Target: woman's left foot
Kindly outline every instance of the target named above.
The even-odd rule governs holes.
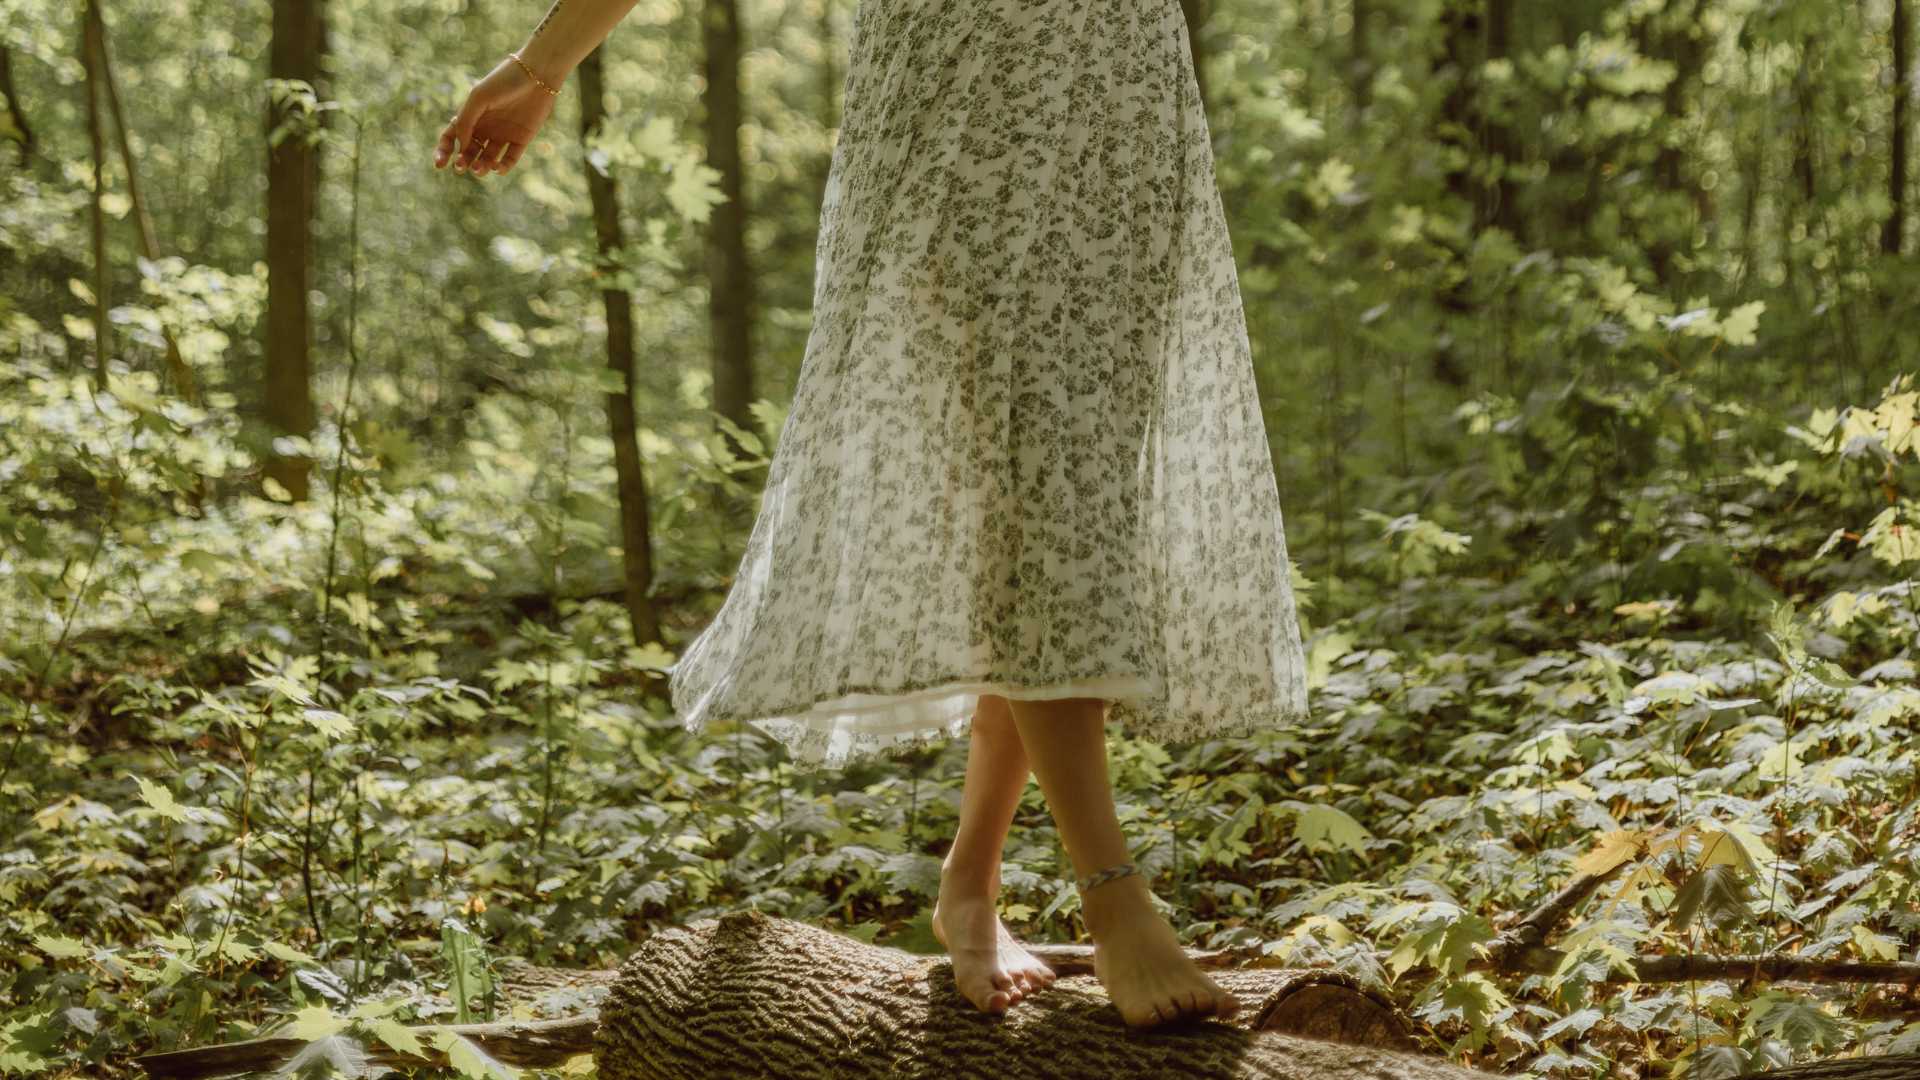
[[[1001,922],[992,898],[951,895],[943,888],[932,915],[932,929],[937,939],[948,949],[958,990],[975,1007],[990,1013],[1004,1013],[1008,1008],[1055,981],[1054,972],[1022,947]]]

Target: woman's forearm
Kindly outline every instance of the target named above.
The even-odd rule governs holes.
[[[569,76],[576,66],[602,42],[633,7],[638,0],[553,0],[552,6],[519,51],[521,59],[550,84],[558,86]]]

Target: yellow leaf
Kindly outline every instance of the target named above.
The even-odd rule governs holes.
[[[290,1037],[312,1041],[336,1034],[347,1027],[349,1022],[346,1018],[336,1016],[322,1003],[301,1008],[294,1015],[294,1021],[288,1030]]]
[[[1900,943],[1894,939],[1877,933],[1863,925],[1857,924],[1852,927],[1851,933],[1855,945],[1868,960],[1895,961],[1899,959]]]
[[[1608,872],[1637,855],[1642,841],[1641,833],[1631,830],[1611,830],[1602,834],[1594,847],[1574,862],[1574,871],[1579,874],[1597,876]]]
[[[369,1028],[376,1037],[398,1052],[416,1057],[426,1057],[426,1049],[415,1031],[390,1017],[386,1017],[371,1022]]]

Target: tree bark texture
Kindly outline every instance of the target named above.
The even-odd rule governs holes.
[[[12,73],[10,52],[4,45],[0,45],[0,95],[5,95],[11,129],[7,136],[15,142],[21,168],[27,168],[35,149],[35,137],[14,84]]]
[[[708,231],[713,410],[747,431],[756,426],[748,407],[754,398],[750,326],[754,291],[744,238],[746,215],[740,133],[742,110],[739,65],[742,41],[737,0],[704,0],[702,11],[705,85],[702,96],[705,114],[707,164],[719,172],[724,201],[712,208]]]
[[[618,284],[618,267],[610,263],[624,244],[616,181],[584,160],[604,281],[601,289],[607,328],[607,367],[619,377],[620,389],[605,394],[604,401],[614,453],[623,556],[623,595],[636,645],[660,640],[659,621],[649,596],[652,578],[648,501],[641,456],[638,449],[634,391],[636,374],[631,292]],[[602,48],[596,48],[579,65],[581,96],[580,126],[583,142],[599,129],[605,117]]]
[[[1283,1078],[1290,1080],[1459,1080],[1492,1075],[1407,1052],[1257,1029],[1258,1024],[1310,1019],[1320,1032],[1396,1037],[1395,1025],[1378,1021],[1379,1002],[1343,984],[1314,981],[1322,973],[1268,969],[1218,970],[1211,975],[1244,1002],[1233,1022],[1199,1021],[1145,1031],[1129,1030],[1091,976],[1066,976],[1000,1017],[980,1012],[958,995],[947,960],[878,947],[802,923],[742,911],[686,928],[659,931],[627,960],[601,1007],[597,1055],[600,1080],[650,1080],[696,1076],[889,1080],[932,1077],[1025,1080],[1086,1077]]]
[[[94,276],[94,352],[96,385],[102,389],[107,386],[110,331],[108,316],[110,281],[107,258],[105,216],[103,201],[105,190],[105,156],[100,84],[98,35],[100,23],[95,16],[96,0],[88,0],[83,22],[81,49],[86,100],[86,113],[92,171],[91,214],[91,241]]]
[[[297,131],[268,147],[267,234],[268,293],[267,297],[263,415],[273,435],[308,435],[315,421],[310,382],[312,233],[317,177],[317,149]],[[317,81],[322,0],[273,0],[269,74],[272,78],[305,80],[310,85]],[[267,474],[284,486],[297,502],[308,496],[308,462],[304,457],[272,454],[267,459]],[[267,124],[269,134],[282,122],[284,110],[269,101]]]
[[[1883,226],[1882,249],[1885,254],[1896,255],[1901,253],[1906,212],[1912,96],[1911,43],[1911,11],[1907,0],[1893,0],[1891,23],[1893,83],[1890,124],[1891,134],[1891,167],[1889,187],[1891,210]]]

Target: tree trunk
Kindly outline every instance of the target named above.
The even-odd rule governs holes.
[[[1331,973],[1257,969],[1216,971],[1211,975],[1246,1003],[1233,1022],[1193,1022],[1145,1032],[1130,1031],[1090,976],[1067,976],[999,1018],[979,1012],[957,994],[946,958],[915,955],[867,944],[805,924],[743,911],[685,929],[661,930],[627,960],[600,1010],[597,1075],[603,1080],[647,1080],[696,1076],[832,1078],[838,1080],[989,1077],[1001,1080],[1151,1076],[1206,1078],[1285,1077],[1291,1080],[1460,1080],[1491,1075],[1399,1050],[1327,1041],[1257,1027],[1276,1018],[1312,1014],[1334,1032],[1391,1033],[1377,999],[1313,979]]]
[[[317,178],[317,152],[302,132],[293,132],[268,148],[267,231],[268,284],[263,415],[273,436],[310,434],[315,420],[310,381],[312,328],[309,301],[312,260],[312,228]],[[274,78],[316,81],[322,0],[274,0],[268,74]],[[308,461],[302,456],[273,453],[267,457],[266,472],[298,500],[308,498]],[[269,103],[267,130],[270,134],[283,120],[288,110]]]
[[[1350,39],[1350,56],[1349,69],[1352,80],[1352,91],[1356,113],[1364,111],[1371,102],[1371,83],[1374,70],[1369,39],[1370,24],[1373,4],[1368,0],[1353,0],[1352,7],[1353,23]]]
[[[1891,28],[1893,76],[1891,124],[1891,171],[1889,185],[1891,209],[1882,231],[1882,249],[1885,254],[1898,255],[1902,250],[1908,177],[1911,89],[1911,12],[1906,0],[1893,0]]]
[[[614,451],[623,554],[623,593],[636,645],[660,639],[658,619],[648,594],[652,581],[650,530],[646,484],[638,447],[635,413],[635,361],[633,339],[632,296],[627,289],[612,286],[613,267],[602,266],[610,284],[601,289],[607,326],[607,366],[619,377],[620,389],[606,393],[604,399]],[[585,160],[586,177],[592,203],[599,253],[603,261],[615,258],[623,243],[617,184],[613,179]],[[583,143],[599,129],[605,117],[602,48],[597,47],[579,64],[581,104],[580,127]]]
[[[92,31],[101,81],[109,108],[114,120],[119,148],[142,255],[151,262],[159,259],[158,241],[150,213],[139,183],[136,162],[131,146],[131,138],[107,44],[107,33],[98,3],[88,3],[85,15],[93,24]],[[176,392],[190,404],[198,404],[198,395],[192,371],[185,363],[172,328],[162,325],[162,334],[165,342],[167,370]]]
[[[95,9],[97,0],[89,0],[83,18],[81,51],[83,64],[88,130],[92,168],[91,233],[94,279],[94,331],[95,377],[97,385],[104,390],[107,384],[107,355],[110,331],[108,313],[110,283],[106,246],[106,231],[103,201],[105,182],[105,150],[100,98],[99,43],[97,36],[100,24]]]
[[[0,45],[0,95],[4,95],[7,101],[8,115],[12,130],[9,135],[16,143],[20,165],[23,169],[28,165],[35,147],[35,138],[14,85],[11,68],[10,52],[4,45]]]
[[[1511,127],[1502,120],[1493,117],[1485,99],[1491,92],[1476,73],[1478,117],[1485,126],[1485,153],[1498,161],[1498,176],[1482,193],[1480,202],[1485,204],[1479,216],[1482,222],[1502,228],[1524,247],[1527,241],[1517,205],[1517,187],[1512,178],[1518,154],[1517,140]],[[1510,59],[1514,10],[1511,0],[1486,0],[1486,60]]]
[[[713,409],[745,430],[756,426],[748,407],[754,398],[751,345],[752,281],[744,239],[745,209],[743,167],[739,136],[742,117],[739,66],[742,44],[736,0],[705,0],[702,16],[705,55],[703,101],[705,114],[707,164],[720,173],[720,188],[726,200],[713,207],[708,232]]]

